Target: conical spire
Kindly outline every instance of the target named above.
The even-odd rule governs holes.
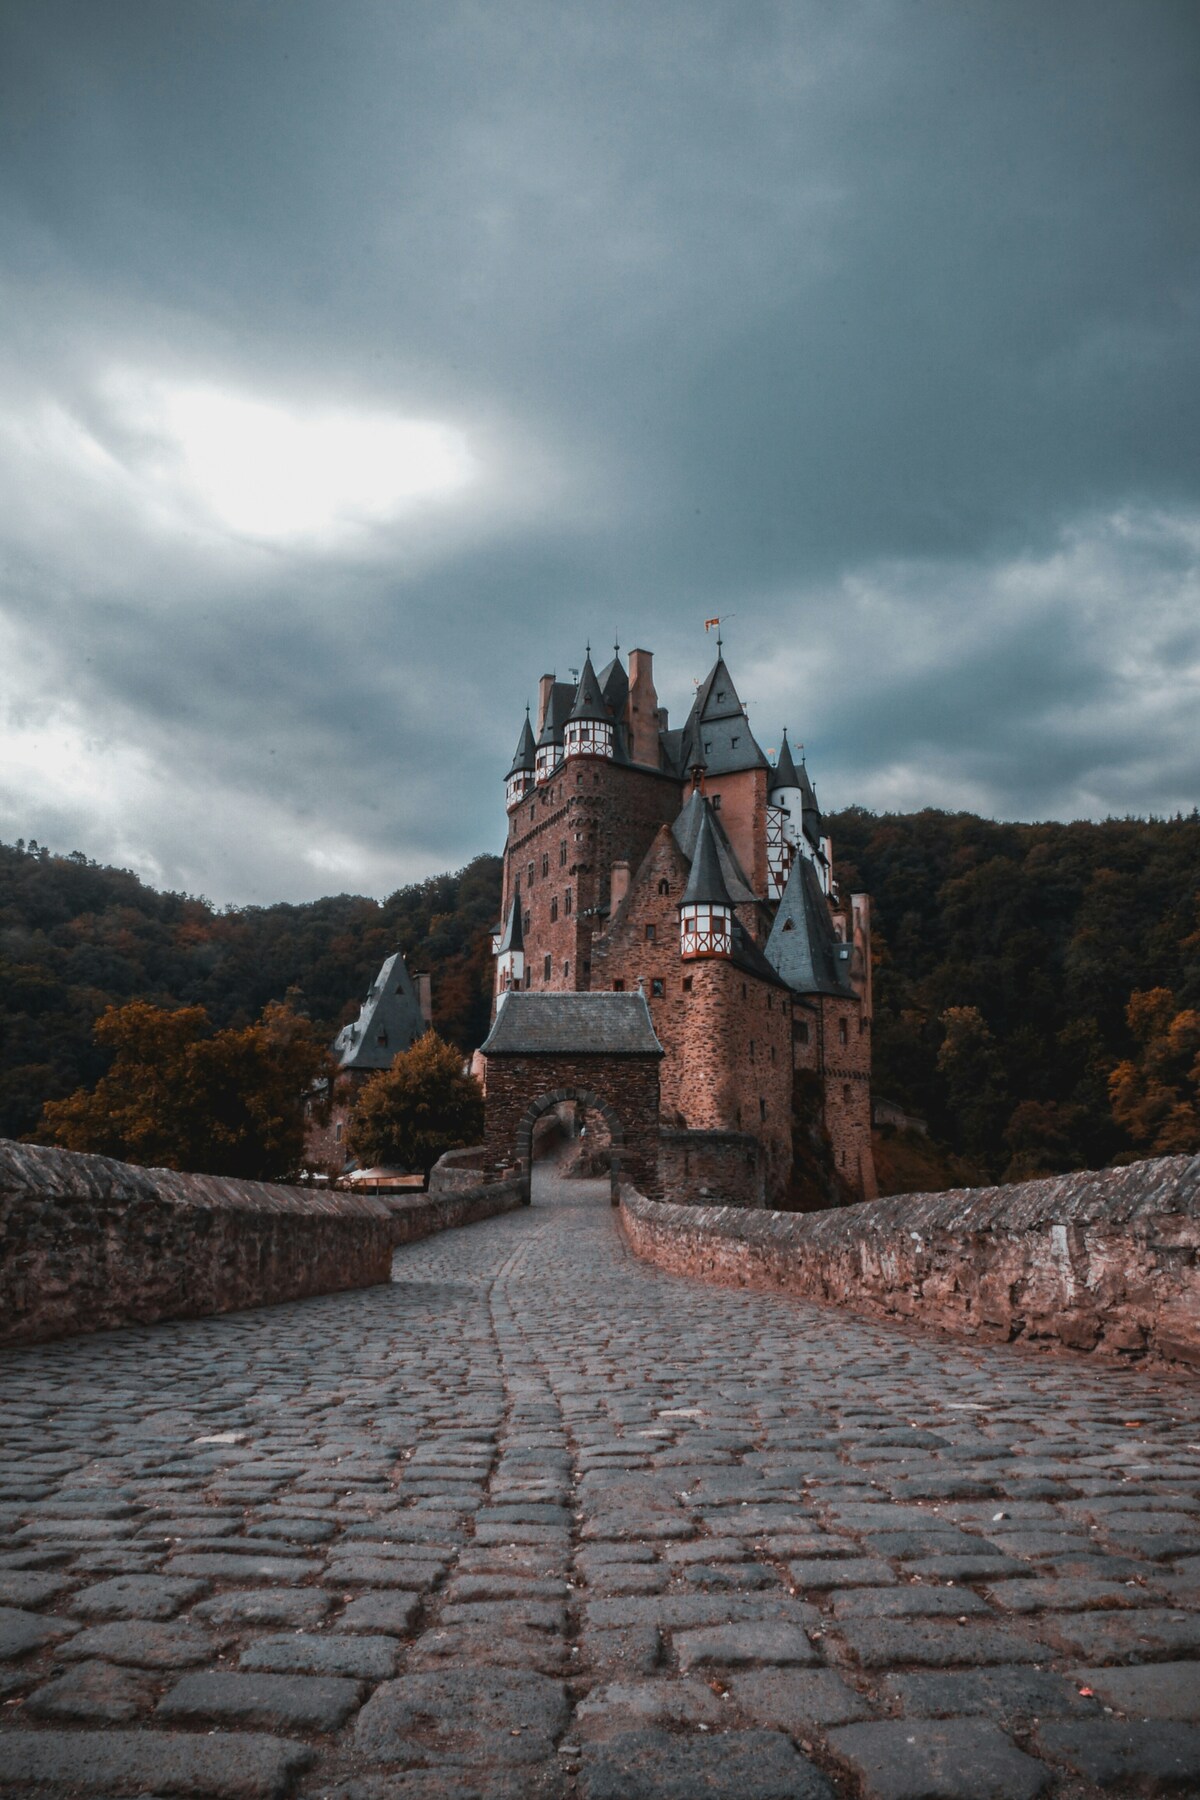
[[[509,773],[510,777],[526,772],[532,773],[535,767],[536,755],[536,748],[531,726],[528,705],[525,719]]]
[[[681,907],[700,905],[716,905],[732,910],[733,904],[721,867],[716,838],[713,830],[710,810],[706,803],[700,823],[689,877],[680,903]]]
[[[801,783],[793,758],[785,727],[783,734],[782,745],[777,761],[772,784],[773,789],[800,787]]]
[[[599,682],[595,673],[589,651],[586,656],[573,707],[569,716],[569,723],[592,721],[611,723],[611,716],[605,705]]]
[[[498,954],[523,951],[523,933],[522,916],[519,896],[513,897],[498,947]]]
[[[814,866],[805,855],[795,857],[764,952],[768,962],[793,991],[804,993],[825,993],[845,997],[852,994],[847,947],[837,939]]]

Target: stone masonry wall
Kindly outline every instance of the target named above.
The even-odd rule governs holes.
[[[748,1133],[665,1130],[660,1133],[659,1166],[664,1199],[681,1204],[726,1204],[740,1206],[763,1206],[764,1172],[761,1148],[756,1138]]]
[[[377,1198],[138,1168],[106,1158],[0,1141],[0,1343],[29,1342],[132,1323],[212,1314],[388,1281],[394,1234],[389,1209]]]
[[[640,1190],[655,1196],[659,1191],[658,1156],[659,1057],[580,1055],[489,1056],[487,1065],[486,1106],[486,1136],[495,1170],[500,1171],[517,1159],[520,1130],[532,1104],[548,1096],[554,1101],[577,1092],[592,1092],[611,1108],[623,1135],[617,1144],[623,1170]]]
[[[704,957],[681,964],[682,980],[688,984],[685,1026],[678,1049],[680,1105],[688,1126],[694,1129],[750,1132],[760,1139],[765,1154],[768,1205],[783,1197],[791,1167],[792,1062],[790,997],[786,991],[746,973],[724,957]]]
[[[497,1182],[483,1182],[477,1173],[473,1185],[437,1194],[389,1197],[383,1201],[391,1217],[392,1243],[397,1247],[449,1229],[464,1226],[514,1210],[525,1204],[525,1186],[523,1180],[515,1178]]]
[[[1145,1357],[1200,1367],[1200,1157],[1152,1159],[1123,1169],[1080,1173],[1006,1187],[895,1197],[809,1215],[656,1204],[626,1189],[621,1217],[635,1253],[676,1273],[771,1289],[994,1341],[1014,1340],[1128,1358]]]
[[[533,990],[586,990],[591,984],[591,945],[597,906],[608,906],[613,860],[627,860],[636,868],[660,825],[673,819],[679,810],[681,783],[662,774],[590,758],[578,758],[565,765],[510,812],[503,887],[504,917],[518,883],[525,923],[526,965]],[[545,979],[545,956],[551,956],[551,978]]]

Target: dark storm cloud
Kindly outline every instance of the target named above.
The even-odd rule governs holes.
[[[577,665],[587,633],[659,651],[660,688],[678,718],[705,666],[700,619],[734,613],[728,647],[764,742],[785,718],[808,743],[826,804],[966,804],[1011,815],[1166,809],[1194,800],[1200,110],[1195,10],[1186,4],[606,7],[46,3],[9,10],[0,62],[0,688],[13,748],[0,829],[119,856],[162,879],[236,899],[391,886],[498,840],[500,778],[541,668]],[[430,421],[467,447],[470,476],[432,498],[387,497],[356,515],[354,473],[378,470],[355,421]],[[311,513],[280,506],[295,446],[350,421]]]

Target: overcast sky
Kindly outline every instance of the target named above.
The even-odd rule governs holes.
[[[713,654],[702,620],[727,615],[726,653],[761,744],[803,740],[824,806],[961,807],[1012,819],[1176,811],[1196,804],[1200,673],[1200,10],[1192,0],[817,0],[596,4],[379,0],[7,0],[0,26],[0,832],[130,866],[155,883],[238,903],[390,889],[502,845],[504,773],[540,672],[579,666],[584,646],[648,646],[676,724]]]

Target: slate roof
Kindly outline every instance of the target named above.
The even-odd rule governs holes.
[[[500,938],[497,953],[514,952],[523,951],[523,928],[520,896],[514,896]]]
[[[536,748],[527,707],[524,722],[512,764],[508,773],[509,777],[525,771],[532,772],[535,767],[535,756]]]
[[[793,991],[855,997],[850,977],[850,946],[842,943],[834,931],[827,904],[815,870],[807,856],[796,855],[765,949],[766,959]]]
[[[779,788],[800,787],[800,781],[788,741],[786,727],[783,733],[782,743],[774,773],[774,778],[771,785],[773,790]]]
[[[770,763],[754,738],[741,702],[723,656],[719,658],[698,691],[684,731],[681,759],[685,769],[702,762],[710,776],[716,776],[758,767],[770,770]]]
[[[750,903],[757,898],[743,872],[717,815],[713,813],[711,805],[697,789],[693,791],[671,827],[677,846],[690,863],[694,860],[702,819],[708,817],[716,846],[722,877],[733,904]]]
[[[397,952],[385,961],[362,1006],[357,1020],[340,1031],[331,1047],[342,1070],[376,1070],[388,1068],[398,1052],[408,1049],[427,1030],[416,991],[401,954]]]
[[[700,818],[690,873],[682,896],[681,905],[687,906],[705,904],[732,909],[733,902],[724,879],[714,830],[711,808],[704,806]]]
[[[629,682],[627,672],[618,655],[599,673],[598,681],[605,702],[615,718],[619,719],[623,713],[629,693]]]
[[[612,722],[612,713],[606,704],[589,653],[585,661],[569,718],[572,722],[593,721]]]
[[[573,684],[554,681],[551,687],[542,728],[537,741],[539,748],[563,743],[563,728],[574,703],[576,689]]]
[[[571,992],[537,993],[513,990],[501,997],[496,1018],[482,1051],[484,1055],[550,1054],[640,1056],[664,1054],[653,1028],[647,1003],[641,992]]]
[[[733,923],[733,941],[729,959],[735,966],[776,987],[784,988],[788,985],[771,964],[735,916]]]

